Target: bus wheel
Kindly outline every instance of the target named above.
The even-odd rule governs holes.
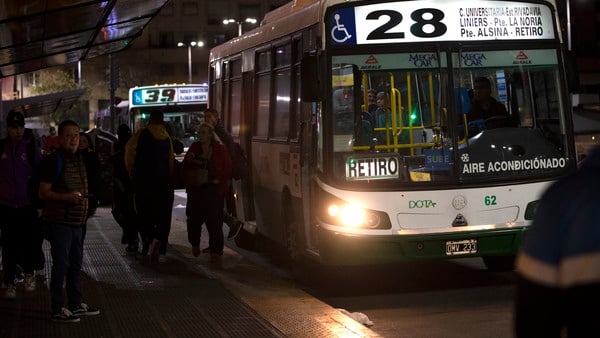
[[[510,271],[514,270],[515,256],[511,255],[509,256],[490,256],[482,257],[484,263],[488,269],[488,270],[498,272],[503,272]]]

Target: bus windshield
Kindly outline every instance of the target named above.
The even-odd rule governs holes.
[[[517,49],[500,51],[420,52],[390,54],[342,55],[333,57],[331,74],[334,168],[335,177],[345,181],[365,181],[390,180],[404,183],[446,182],[517,179],[561,174],[567,167],[567,140],[560,91],[557,54],[556,50],[527,50]]]
[[[171,137],[183,143],[184,148],[188,147],[197,139],[196,132],[196,128],[202,123],[203,113],[205,106],[193,108],[192,106],[166,106],[161,108],[164,115],[164,121]],[[132,116],[135,120],[135,130],[142,128],[148,125],[150,114],[154,108],[144,107],[132,109]]]

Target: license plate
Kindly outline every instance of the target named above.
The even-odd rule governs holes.
[[[468,239],[470,240],[454,241],[446,241],[446,255],[448,256],[459,255],[463,255],[468,254],[477,253],[477,239]]]

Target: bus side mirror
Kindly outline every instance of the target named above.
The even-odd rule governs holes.
[[[567,79],[568,89],[571,93],[579,91],[579,80],[576,62],[576,57],[574,51],[566,51],[566,65],[567,75],[566,73]]]
[[[303,102],[308,102],[323,101],[322,86],[319,68],[319,59],[317,55],[304,54],[301,63],[301,98]]]

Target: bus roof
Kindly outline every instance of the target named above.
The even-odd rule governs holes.
[[[323,14],[321,9],[325,1],[321,0],[299,0],[292,1],[266,14],[259,27],[249,31],[241,36],[237,37],[211,49],[209,59],[211,61],[224,57],[229,56],[260,44],[265,41],[269,41],[281,37],[286,36],[320,22]]]

